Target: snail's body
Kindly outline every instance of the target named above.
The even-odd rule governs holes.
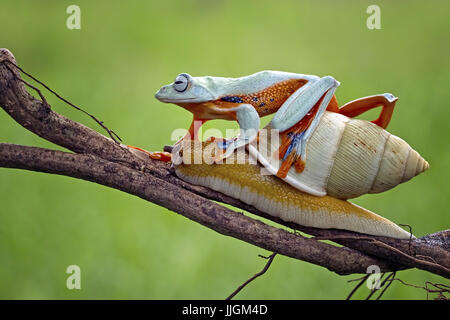
[[[252,164],[246,160],[238,159],[248,154],[237,153],[237,157],[233,158],[236,164],[208,164],[204,161],[198,164],[184,164],[191,161],[185,161],[175,167],[175,172],[178,177],[190,183],[207,187],[223,193],[253,206],[259,210],[288,222],[293,222],[301,225],[320,228],[331,228],[348,230],[367,234],[406,239],[410,238],[410,234],[392,222],[372,212],[347,201],[328,196],[318,197],[301,191],[290,185],[273,175],[262,175],[260,164]],[[193,144],[186,148],[187,140],[183,149],[183,158],[202,158],[205,144]]]

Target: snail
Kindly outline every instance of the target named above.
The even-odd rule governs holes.
[[[190,183],[207,187],[238,199],[262,211],[285,221],[311,227],[341,229],[373,235],[405,239],[409,239],[412,235],[391,221],[346,200],[367,193],[382,192],[410,179],[416,175],[428,169],[429,165],[422,157],[403,140],[369,121],[354,119],[332,112],[325,112],[306,147],[308,160],[303,171],[299,173],[292,167],[284,180],[275,175],[281,163],[271,150],[277,150],[277,144],[272,141],[271,134],[267,134],[267,145],[260,140],[258,145],[249,144],[245,153],[235,150],[233,155],[224,163],[214,163],[213,159],[217,145],[209,140],[205,142],[184,140],[178,145],[172,156],[176,154],[179,160],[173,158],[175,172],[178,177]],[[265,168],[270,174],[263,174]],[[264,129],[270,129],[270,124]]]

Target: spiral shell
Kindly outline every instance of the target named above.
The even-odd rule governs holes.
[[[317,196],[329,195],[336,198],[345,199],[354,198],[369,193],[378,193],[388,190],[428,169],[429,165],[424,159],[403,140],[380,127],[368,121],[349,118],[333,112],[325,112],[318,126],[307,143],[306,150],[306,165],[303,173],[298,173],[293,166],[284,180],[300,190]],[[260,163],[266,167],[271,173],[276,173],[282,162],[273,156],[273,150],[277,150],[279,142],[268,134],[267,145],[260,143],[258,147],[250,146],[249,150],[252,155],[257,157]]]

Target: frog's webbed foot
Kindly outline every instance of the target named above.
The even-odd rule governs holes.
[[[223,142],[227,141],[227,139],[219,137],[212,136],[208,137],[205,141],[207,143],[208,143],[217,142],[215,143]]]
[[[162,151],[163,152],[151,152],[141,148],[135,146],[127,145],[127,147],[133,149],[137,150],[146,154],[152,159],[161,161],[166,162],[170,162],[172,158],[170,153]]]
[[[282,138],[282,146],[278,152],[278,157],[283,160],[277,174],[278,177],[285,178],[293,164],[296,170],[296,171],[300,173],[304,171],[305,165],[306,151],[303,146],[306,144],[302,139],[304,135],[304,131],[297,133],[291,133],[287,136]],[[288,146],[287,148],[283,147],[283,144]]]
[[[314,131],[333,96],[336,88],[339,84],[332,76],[327,76],[319,79],[311,80],[306,84],[297,90],[294,94],[289,97],[275,115],[271,122],[272,127],[282,132],[281,146],[278,151],[278,155],[283,161],[277,173],[277,177],[285,178],[293,163],[298,173],[305,169],[306,149],[306,145],[311,135]]]
[[[213,158],[214,162],[219,162],[227,158],[232,155],[235,150],[248,144],[254,141],[257,137],[260,124],[260,120],[259,116],[257,112],[253,106],[249,104],[242,104],[237,107],[229,110],[236,112],[236,117],[240,127],[240,133],[238,137],[230,139],[225,139],[221,141],[217,142],[218,149],[217,147],[218,152]]]
[[[230,139],[220,139],[219,141],[215,140],[217,146],[215,155],[212,160],[216,163],[222,161],[230,156],[231,156],[234,151],[235,150],[241,146],[243,146],[248,143],[245,143],[243,140],[241,145],[238,145],[237,138],[234,138]]]

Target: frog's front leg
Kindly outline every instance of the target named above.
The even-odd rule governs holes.
[[[191,124],[185,136],[178,140],[174,145],[174,147],[180,145],[182,141],[187,140],[198,140],[198,132],[200,128],[207,120],[198,118],[195,115]],[[137,150],[146,154],[152,159],[161,161],[166,162],[170,162],[172,159],[172,154],[168,152],[163,151],[151,152],[136,146],[127,145],[127,147]]]
[[[239,106],[229,109],[230,112],[235,112],[236,116],[236,120],[238,121],[240,128],[240,133],[238,137],[231,139],[225,140],[218,142],[219,149],[224,151],[214,157],[214,161],[218,162],[228,157],[238,148],[246,145],[252,142],[257,136],[260,124],[260,118],[257,112],[253,106],[249,104],[240,104]]]
[[[165,162],[170,162],[171,160],[171,153],[165,152],[166,151],[156,152],[151,152],[141,148],[135,146],[129,145],[127,145],[127,147],[132,149],[137,150],[140,152],[147,154],[149,158],[154,159],[152,160],[157,160]]]
[[[311,80],[291,95],[284,103],[275,115],[271,122],[272,128],[282,132],[282,144],[280,149],[283,161],[281,166],[276,175],[284,179],[291,166],[295,163],[297,171],[303,171],[305,163],[306,144],[311,135],[314,131],[333,96],[335,91],[339,84],[334,78],[330,76]]]

